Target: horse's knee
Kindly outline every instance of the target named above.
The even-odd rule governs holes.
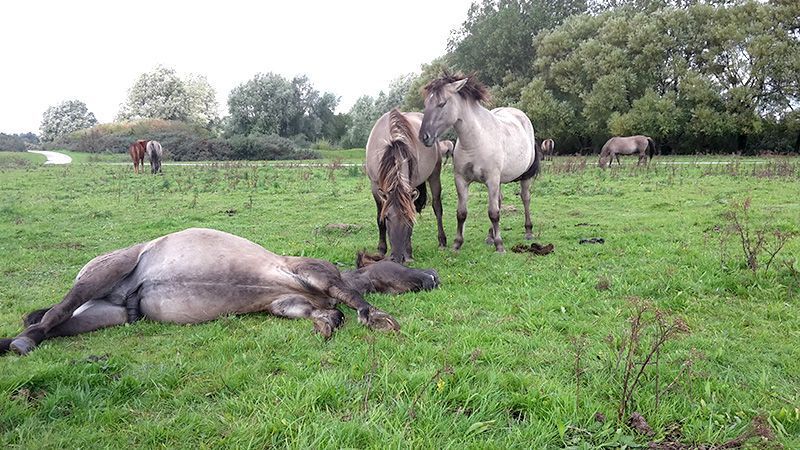
[[[500,218],[500,213],[499,209],[490,209],[488,212],[488,216],[491,222],[494,223],[499,222]]]
[[[458,209],[457,212],[457,220],[460,222],[462,222],[466,220],[468,214],[466,209]]]

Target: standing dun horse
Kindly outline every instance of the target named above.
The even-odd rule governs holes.
[[[541,147],[542,152],[544,159],[548,160],[552,160],[554,153],[554,141],[551,139],[547,139],[542,142]]]
[[[482,182],[488,187],[488,213],[491,223],[486,242],[494,245],[497,252],[505,252],[499,224],[502,195],[500,187],[501,183],[520,181],[520,195],[524,206],[525,220],[525,239],[532,239],[532,225],[530,217],[530,188],[534,177],[539,173],[541,154],[535,150],[534,132],[531,122],[523,112],[514,108],[506,107],[489,110],[481,104],[489,98],[487,88],[473,77],[465,77],[446,73],[441,77],[432,81],[425,87],[424,114],[419,135],[422,142],[429,147],[436,142],[439,136],[452,126],[458,137],[453,153],[453,163],[458,200],[457,215],[457,233],[454,243],[454,249],[459,250],[463,243],[463,229],[467,214],[468,189],[472,182]]]
[[[641,164],[652,158],[655,150],[655,143],[651,137],[640,135],[625,137],[612,137],[602,147],[598,164],[602,168],[609,167],[615,158],[618,164],[621,165],[618,155],[626,155],[639,154],[639,159],[637,165]]]
[[[277,255],[246,239],[216,230],[191,228],[96,257],[80,270],[72,287],[60,303],[30,313],[24,318],[25,330],[14,338],[0,339],[0,354],[12,351],[21,355],[27,354],[45,339],[80,334],[145,318],[156,321],[186,324],[203,322],[227,315],[266,312],[282,317],[311,319],[317,332],[327,339],[343,322],[345,316],[335,307],[339,302],[356,310],[358,321],[372,329],[394,331],[400,329],[397,321],[388,314],[366,302],[362,296],[369,292],[398,293],[436,288],[439,284],[437,271],[412,269],[390,261],[371,262],[360,254],[357,263],[358,269],[340,273],[336,266],[325,260]]]
[[[427,200],[426,180],[430,187],[433,198],[433,208],[437,222],[439,247],[447,246],[442,220],[441,185],[440,177],[442,161],[441,154],[446,152],[446,144],[436,143],[434,149],[422,144],[417,137],[423,114],[412,112],[404,113],[394,109],[381,116],[372,128],[366,148],[366,170],[371,183],[371,191],[377,207],[377,221],[379,236],[378,251],[384,256],[387,249],[386,234],[388,230],[392,260],[401,264],[412,258],[411,237],[417,212],[421,212]]]

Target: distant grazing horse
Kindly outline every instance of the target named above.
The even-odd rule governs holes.
[[[143,168],[144,158],[146,153],[146,149],[148,141],[146,140],[138,140],[130,145],[129,149],[129,153],[133,161],[134,168],[134,172],[138,175],[140,166]]]
[[[552,160],[554,153],[554,141],[551,139],[547,139],[542,142],[541,147],[543,156],[545,160]]]
[[[425,87],[424,114],[419,135],[425,145],[430,146],[452,125],[458,137],[453,153],[453,163],[458,200],[457,217],[457,233],[453,248],[457,250],[463,245],[463,228],[467,215],[468,185],[476,181],[484,183],[488,189],[488,213],[491,223],[486,242],[493,243],[498,252],[504,252],[499,224],[502,195],[500,188],[501,183],[520,181],[520,191],[525,213],[525,239],[532,239],[532,225],[530,217],[530,188],[533,178],[539,173],[541,154],[535,150],[534,132],[531,122],[521,110],[508,107],[488,110],[480,103],[488,99],[488,89],[473,77],[445,73],[442,77],[432,81]]]
[[[602,168],[610,166],[615,157],[618,165],[621,165],[618,155],[630,155],[638,153],[639,159],[637,164],[641,164],[652,158],[655,150],[655,144],[652,138],[640,135],[625,137],[612,137],[602,147],[598,164]]]
[[[372,128],[366,148],[366,167],[377,209],[377,222],[379,234],[378,252],[385,255],[387,249],[386,234],[388,230],[391,247],[391,259],[401,264],[412,258],[411,236],[417,212],[421,212],[427,200],[426,180],[430,186],[433,198],[433,209],[437,221],[439,247],[447,246],[442,220],[441,185],[440,176],[442,160],[441,153],[446,151],[446,147],[437,143],[434,148],[422,144],[417,137],[423,114],[412,112],[404,113],[394,109],[381,116]]]
[[[147,142],[146,149],[146,153],[150,161],[151,169],[151,173],[155,174],[161,172],[161,162],[163,158],[163,150],[161,145],[158,141],[152,140]]]
[[[24,320],[26,329],[14,339],[0,339],[0,354],[10,350],[25,356],[46,338],[80,334],[145,318],[156,321],[188,324],[209,321],[225,315],[265,312],[288,318],[308,318],[313,322],[315,331],[328,339],[345,317],[336,307],[339,302],[356,310],[359,322],[373,329],[397,331],[400,327],[394,318],[366,302],[362,296],[367,292],[400,293],[438,287],[439,281],[436,270],[416,270],[385,260],[366,265],[367,259],[359,257],[359,269],[340,273],[336,266],[324,260],[277,255],[246,239],[216,230],[191,228],[96,257],[81,269],[72,288],[59,304],[27,314]]]

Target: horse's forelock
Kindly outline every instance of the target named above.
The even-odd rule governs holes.
[[[463,98],[475,100],[479,102],[489,102],[490,96],[488,88],[478,80],[475,72],[468,75],[460,73],[451,73],[445,70],[440,77],[429,82],[423,89],[424,97],[432,94],[436,96],[440,95],[444,87],[454,82],[467,78],[467,82],[458,92]]]

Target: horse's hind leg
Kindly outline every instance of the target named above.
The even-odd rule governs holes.
[[[530,204],[531,194],[530,190],[532,184],[533,178],[520,180],[520,196],[524,207],[525,223],[524,225],[525,229],[525,234],[524,238],[527,240],[533,239],[532,230],[532,223],[530,213]]]
[[[25,355],[35,348],[39,343],[46,339],[54,328],[69,320],[80,306],[91,300],[103,298],[110,294],[115,286],[136,267],[139,255],[145,244],[139,244],[134,246],[107,254],[94,259],[84,267],[75,283],[61,302],[55,305],[46,312],[37,323],[30,325],[9,344],[10,349],[21,355]]]
[[[330,338],[332,334],[344,321],[344,315],[338,310],[334,308],[317,308],[307,297],[297,294],[292,294],[274,301],[269,305],[268,310],[271,314],[282,317],[293,318],[308,318],[313,322],[315,331],[319,333],[326,339]]]

